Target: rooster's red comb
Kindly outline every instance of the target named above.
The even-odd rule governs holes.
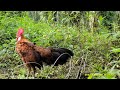
[[[17,37],[18,35],[22,35],[24,33],[24,29],[23,28],[19,28],[17,33]]]

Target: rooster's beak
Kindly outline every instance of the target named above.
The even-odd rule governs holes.
[[[18,37],[16,37],[16,41],[18,41]]]

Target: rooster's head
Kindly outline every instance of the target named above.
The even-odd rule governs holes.
[[[20,28],[19,28],[17,33],[16,36],[16,40],[19,41],[20,40],[22,35],[23,35],[24,31],[24,29]]]

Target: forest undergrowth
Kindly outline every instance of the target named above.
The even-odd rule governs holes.
[[[73,51],[74,52],[74,56],[70,58],[70,59],[66,64],[57,66],[50,66],[44,65],[44,66],[41,71],[37,69],[36,78],[41,79],[116,79],[120,78],[120,40],[120,33],[119,18],[120,12],[114,11],[100,11],[64,11],[34,11],[30,12],[22,11],[24,12],[14,11],[1,11],[0,14],[0,78],[3,79],[28,79],[26,76],[26,68],[24,68],[24,65],[21,59],[18,55],[15,50],[16,38],[16,34],[17,30],[21,27],[24,28],[25,32],[25,37],[29,39],[32,42],[36,43],[36,45],[44,47],[64,47],[69,49]],[[30,80],[34,77],[30,76],[29,78]]]

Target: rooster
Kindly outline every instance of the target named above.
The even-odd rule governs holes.
[[[36,44],[31,42],[26,38],[24,36],[24,29],[20,28],[19,30],[18,28],[18,31],[16,35],[16,52],[18,53],[28,70],[28,74],[27,75],[28,77],[33,69],[33,74],[35,78],[36,68],[36,67],[40,69],[43,67],[43,63],[47,63],[45,64],[50,65],[54,64],[56,66],[60,64],[61,65],[67,62],[68,59],[72,56],[73,56],[73,52],[71,50],[64,48],[58,48],[48,47],[46,48],[35,45]]]

